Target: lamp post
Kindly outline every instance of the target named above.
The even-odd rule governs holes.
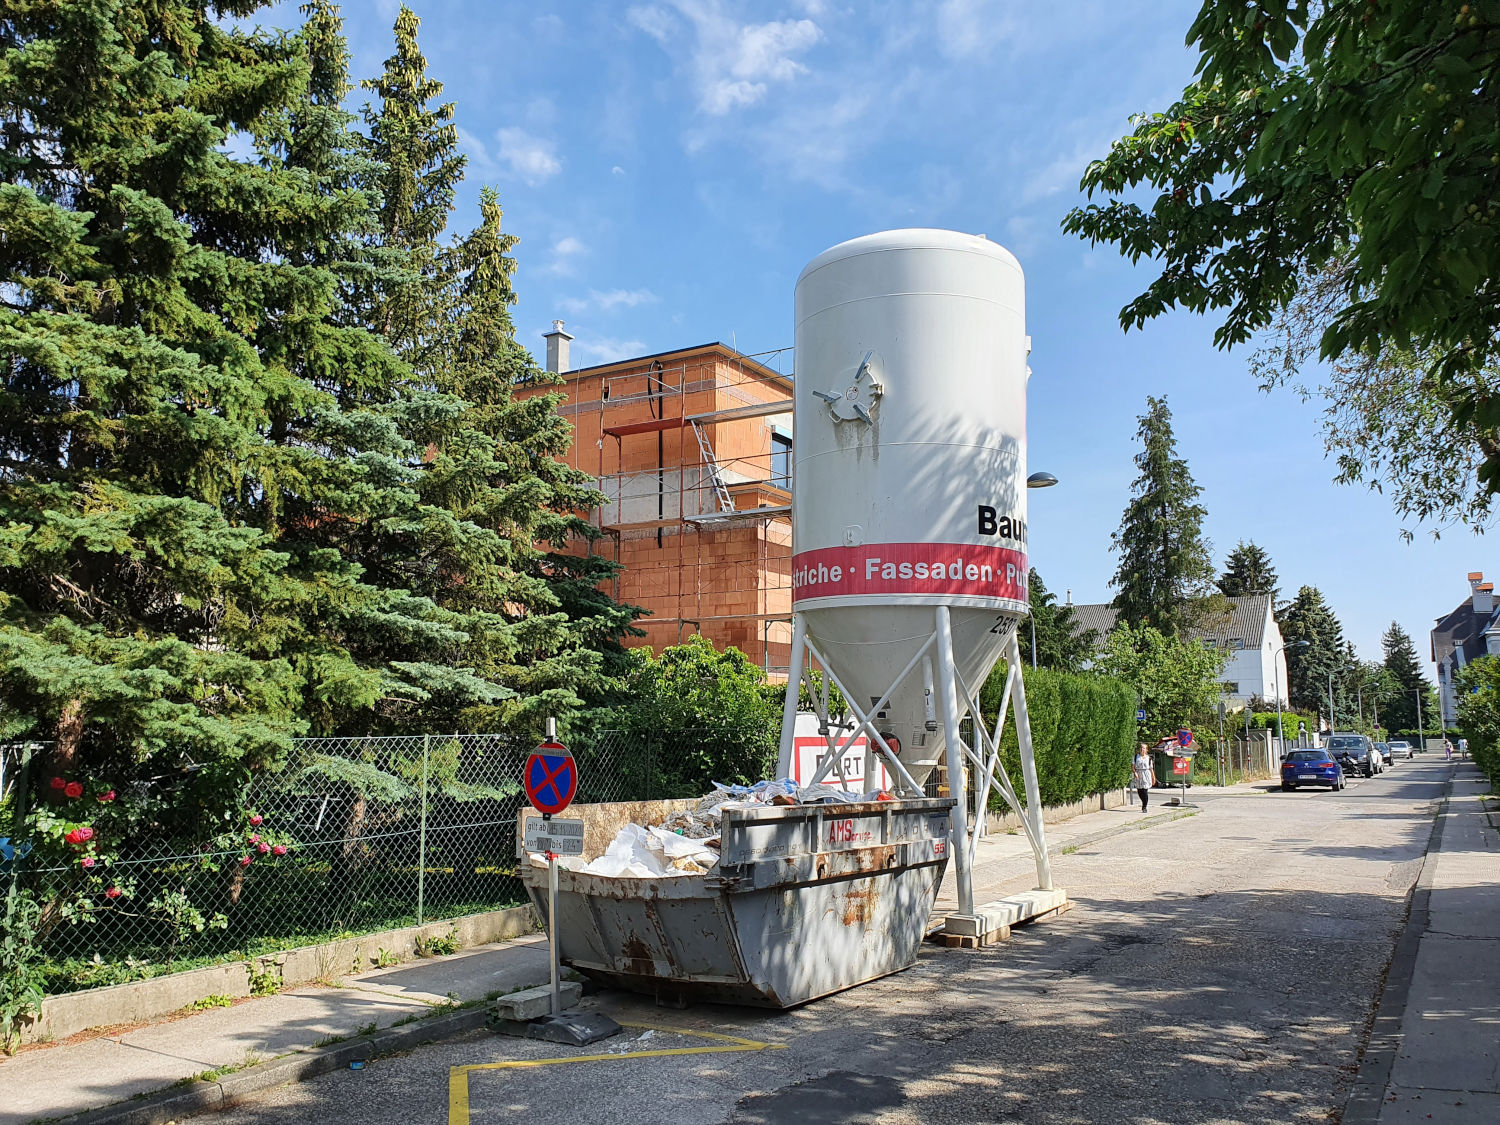
[[[1336,728],[1335,717],[1335,708],[1333,688],[1333,675],[1330,671],[1328,675],[1328,697],[1330,706],[1329,723],[1329,733],[1332,734]]]
[[[1058,482],[1058,478],[1053,474],[1043,471],[1039,471],[1028,476],[1026,484],[1028,489],[1045,488],[1055,486]],[[1031,658],[1033,669],[1037,669],[1037,643],[1035,623],[1035,616],[1028,604],[1028,615],[1030,619],[1031,639]],[[1028,584],[1028,603],[1030,595],[1029,584]]]
[[[1416,704],[1419,723],[1419,749],[1425,752],[1425,729],[1423,721],[1422,711],[1421,688],[1413,688],[1416,699]]]
[[[1273,652],[1273,693],[1277,710],[1278,721],[1277,726],[1279,749],[1281,756],[1285,755],[1283,711],[1282,701],[1279,692],[1279,665],[1276,658],[1288,649],[1296,649],[1308,647],[1311,643],[1305,639],[1282,645]]]

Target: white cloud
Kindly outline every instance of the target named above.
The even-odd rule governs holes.
[[[555,147],[551,141],[536,137],[522,129],[514,127],[504,127],[496,131],[496,139],[499,145],[497,156],[498,161],[508,166],[510,171],[528,184],[534,186],[543,182],[561,171],[562,164],[555,152]]]
[[[622,176],[626,174],[624,169],[619,164],[611,167],[611,175]]]
[[[612,311],[617,308],[632,308],[657,301],[657,296],[649,290],[643,289],[632,290],[615,289],[607,291],[591,290],[586,298],[563,298],[558,303],[563,309],[571,314],[577,314],[591,308],[606,312]]]
[[[547,272],[562,276],[571,276],[575,271],[576,260],[586,252],[587,248],[581,240],[571,235],[558,239],[552,246],[552,259],[546,268]]]
[[[673,0],[676,14],[657,4],[630,8],[627,18],[635,26],[667,47],[679,40],[679,15],[687,21],[694,35],[690,63],[700,109],[713,116],[722,116],[734,109],[755,104],[765,96],[771,84],[788,82],[808,69],[793,57],[822,39],[820,27],[808,18],[743,24],[726,12],[722,0]]]
[[[1119,126],[1108,126],[1098,134],[1076,143],[1072,149],[1057,154],[1050,161],[1034,170],[1022,186],[1019,199],[1022,204],[1033,203],[1059,193],[1075,191],[1089,163],[1107,154],[1114,139],[1118,136]]]
[[[656,5],[647,5],[629,8],[627,18],[630,23],[664,45],[670,42],[676,27],[676,20],[670,12]]]
[[[944,0],[937,11],[936,30],[940,49],[948,58],[961,59],[987,56],[999,42],[1015,37],[1019,27],[1014,0]]]
[[[647,347],[641,340],[589,336],[581,334],[571,343],[571,350],[574,355],[587,362],[580,366],[613,362],[619,360],[644,355]]]

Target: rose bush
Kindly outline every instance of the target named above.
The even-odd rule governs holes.
[[[157,893],[145,905],[134,904],[138,880],[157,869],[142,863],[158,855],[147,841],[160,832],[161,800],[139,785],[122,792],[100,779],[52,776],[37,808],[25,820],[25,834],[35,847],[26,867],[40,882],[41,915],[38,935],[44,939],[60,925],[96,922],[104,913],[119,912],[130,918],[160,918],[181,933],[227,926],[227,915],[221,912],[204,913],[187,900],[185,882],[176,891]],[[220,815],[221,829],[192,843],[190,870],[202,874],[223,873],[230,881],[227,891],[214,897],[234,905],[247,868],[257,856],[287,857],[291,841],[265,825],[265,817],[254,809],[243,807]]]

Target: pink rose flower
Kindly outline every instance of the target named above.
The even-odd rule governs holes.
[[[50,781],[50,787],[57,790],[61,790],[66,787],[67,783],[62,777],[53,777]]]
[[[83,792],[83,787],[81,783],[77,782],[70,782],[65,785],[64,790],[65,795],[69,798],[75,799],[82,796]]]
[[[249,823],[253,826],[260,826],[263,822],[263,816],[256,814],[249,817]]]
[[[96,860],[91,856],[84,856],[81,860],[81,866],[85,869],[92,869],[96,864]]]
[[[287,850],[286,846],[277,844],[271,849],[273,854],[277,856],[283,856],[287,854]]]
[[[100,803],[106,803],[114,801],[116,798],[116,791],[111,789],[97,798]]]
[[[263,855],[269,853],[271,846],[264,842],[262,842],[257,845],[258,852]]]
[[[249,855],[243,855],[239,862],[242,867],[248,867],[252,862],[252,857]]]
[[[121,896],[122,892],[119,887],[111,886],[105,892],[105,896],[110,899],[114,899]]]
[[[257,834],[252,834],[248,837],[250,844],[258,844],[260,841],[260,836]]]
[[[77,846],[84,843],[95,836],[94,829],[86,826],[82,826],[71,831],[65,834],[64,838],[67,843]]]

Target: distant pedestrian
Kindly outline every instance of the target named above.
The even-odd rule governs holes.
[[[1460,738],[1458,742],[1458,747],[1461,759],[1467,759],[1468,753],[1468,744],[1466,738]]]
[[[1133,760],[1133,778],[1141,804],[1141,810],[1143,814],[1147,811],[1150,790],[1157,782],[1146,742],[1140,742],[1137,753]]]
[[[1453,746],[1451,740],[1444,738],[1445,760],[1450,761],[1452,760]]]

